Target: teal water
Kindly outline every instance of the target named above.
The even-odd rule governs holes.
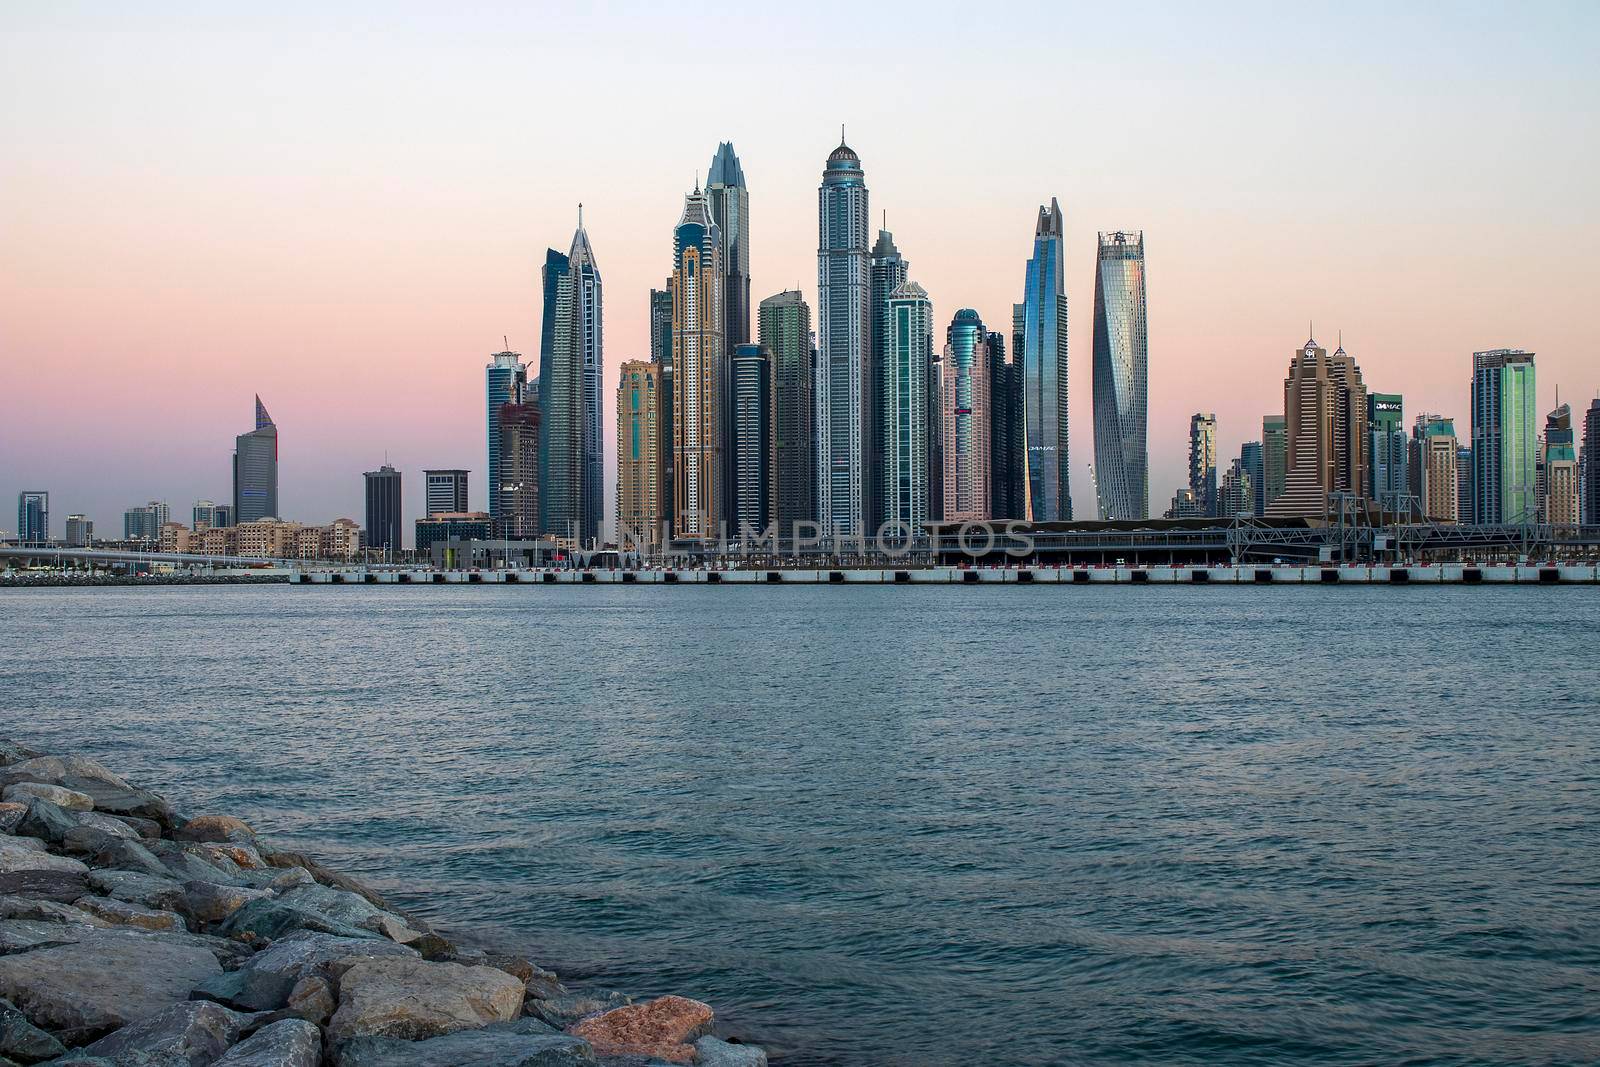
[[[1600,1062],[1600,598],[1591,588],[787,587],[267,587],[0,591],[0,731],[41,747],[90,753],[195,811],[224,810],[372,882],[444,926],[529,952],[565,971],[635,993],[677,992],[711,1001],[728,1031],[767,1044],[778,1064],[1563,1064]]]

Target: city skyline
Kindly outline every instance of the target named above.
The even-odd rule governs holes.
[[[753,78],[748,100],[671,130],[645,128],[620,151],[599,146],[627,125],[621,100],[547,133],[507,148],[474,150],[447,169],[404,151],[399,130],[380,124],[339,148],[310,120],[303,136],[357,176],[400,161],[396,189],[353,186],[323,166],[239,172],[208,193],[199,145],[219,145],[228,164],[250,162],[256,149],[217,131],[207,106],[186,101],[146,54],[101,55],[109,71],[0,118],[32,162],[0,162],[29,214],[0,207],[16,259],[0,268],[6,369],[73,363],[122,382],[117,390],[87,390],[43,376],[2,400],[0,490],[51,489],[55,514],[83,513],[110,531],[130,504],[160,498],[178,507],[228,493],[227,445],[188,448],[145,434],[110,450],[102,436],[137,407],[147,425],[183,422],[185,439],[224,441],[238,433],[238,394],[263,393],[284,430],[281,512],[312,522],[361,514],[360,475],[385,457],[405,472],[454,465],[473,470],[474,510],[487,507],[480,369],[507,333],[513,350],[536,352],[539,327],[536,269],[544,246],[563,246],[578,201],[607,264],[606,361],[598,392],[610,413],[621,360],[648,354],[647,290],[662,283],[659,249],[679,195],[724,140],[734,143],[760,217],[751,242],[750,303],[796,286],[814,308],[816,170],[841,120],[872,172],[872,192],[936,308],[972,307],[993,326],[1016,300],[1035,205],[1059,197],[1065,218],[1064,283],[1071,304],[1071,488],[1082,516],[1091,510],[1093,234],[1127,226],[1152,237],[1149,452],[1152,512],[1182,483],[1184,418],[1197,406],[1218,411],[1218,457],[1237,455],[1281,392],[1282,354],[1314,315],[1324,336],[1341,328],[1372,389],[1405,395],[1408,411],[1437,411],[1467,426],[1467,377],[1458,368],[1471,352],[1512,346],[1540,353],[1536,418],[1553,409],[1557,387],[1583,412],[1595,388],[1594,351],[1580,307],[1594,270],[1558,247],[1557,268],[1537,275],[1516,265],[1518,249],[1543,235],[1566,249],[1590,245],[1596,217],[1576,184],[1593,149],[1556,140],[1549,131],[1587,111],[1594,90],[1571,82],[1595,16],[1570,7],[1560,34],[1480,10],[1442,27],[1416,16],[1360,12],[1323,21],[1319,41],[1363,45],[1365,86],[1306,83],[1288,92],[1325,140],[1361,128],[1364,155],[1309,164],[1246,137],[1278,128],[1290,104],[1257,105],[1208,130],[1224,149],[1185,156],[1185,179],[1161,175],[1153,145],[1116,174],[1101,178],[1070,149],[1018,139],[1001,167],[945,158],[940,132],[965,118],[1001,145],[1017,132],[1009,75],[964,103],[915,73],[941,110],[928,119],[828,88],[781,113],[782,139],[760,117],[788,82],[774,74]],[[5,79],[50,86],[85,69],[74,46],[151,26],[113,12],[91,21],[69,6],[49,14],[11,14]],[[1521,97],[1542,103],[1543,123],[1513,124],[1503,102],[1429,53],[1402,65],[1405,43],[1440,34],[1470,61],[1537,52],[1543,64]],[[1197,59],[1183,57],[1164,77],[1196,89],[1196,102],[1135,85],[1134,114],[1169,149],[1184,148],[1183,115],[1240,87],[1213,83]],[[1140,27],[1169,48],[1181,28],[1214,45],[1216,59],[1247,49],[1267,71],[1293,51],[1271,26],[1224,43],[1241,18],[1208,29],[1178,10]],[[1536,197],[1509,194],[1528,180],[1480,163],[1474,131],[1488,125],[1505,144],[1539,160]],[[585,166],[541,170],[538,196],[515,192],[487,161],[548,159],[552,143],[567,145]],[[277,125],[310,111],[312,98],[246,79],[231,91]],[[1100,130],[1066,79],[1033,87],[1077,142]],[[1376,113],[1384,96],[1441,79],[1446,88],[1420,101],[1427,130]],[[112,69],[127,74],[119,91],[178,123],[142,124],[119,106],[96,118]],[[419,28],[404,16],[371,52],[386,72]],[[333,82],[333,61],[311,55],[308,80],[357,105],[365,95]],[[802,64],[825,56],[819,27],[797,26],[794,47]],[[346,214],[316,230],[292,219],[330,197]],[[457,137],[427,109],[407,139]],[[602,417],[607,491],[614,477],[614,417]],[[132,134],[164,153],[161,170],[141,169]],[[287,57],[287,40],[270,36],[248,47]],[[351,391],[366,387],[386,405],[350,404]],[[622,62],[600,41],[598,70]],[[95,200],[115,186],[115,215]],[[507,118],[496,106],[470,126]],[[537,59],[537,41],[511,33]],[[407,528],[421,503],[408,493]]]

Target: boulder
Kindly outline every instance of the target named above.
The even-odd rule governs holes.
[[[181,912],[186,898],[184,887],[173,879],[127,871],[98,870],[88,873],[88,884],[97,892],[105,896],[152,909]]]
[[[526,1000],[525,1012],[559,1029],[564,1029],[584,1018],[631,1004],[633,998],[613,990],[581,993],[563,993],[547,998]]]
[[[256,838],[254,830],[242,820],[229,815],[200,815],[190,819],[180,828],[174,831],[174,839],[187,842],[240,842],[253,845]]]
[[[465,967],[455,964],[395,957],[361,960],[344,969],[339,978],[339,1006],[327,1028],[329,1040],[335,1044],[359,1036],[394,1037],[414,1041],[518,1018],[525,994],[523,984],[503,971],[488,967]]]
[[[244,871],[267,870],[268,866],[253,846],[247,843],[218,842],[203,842],[190,845],[187,850],[202,857],[214,865],[231,873],[243,873]]]
[[[25,920],[43,922],[75,923],[88,926],[105,925],[88,912],[74,906],[58,902],[21,896],[0,896],[0,919]]]
[[[0,802],[0,833],[10,834],[15,833],[16,827],[26,812],[27,806],[23,804],[11,802]]]
[[[133,927],[155,931],[185,931],[183,917],[169,910],[159,910],[109,897],[88,895],[75,902],[75,907],[107,924]]]
[[[12,894],[65,903],[71,903],[89,891],[84,872],[52,869],[44,870],[30,869],[7,873],[0,873],[0,895]]]
[[[0,1000],[0,1056],[11,1061],[30,1063],[51,1059],[65,1054],[66,1048],[58,1039],[31,1024],[25,1016],[8,1001]]]
[[[633,1055],[651,1057],[673,1063],[694,1063],[695,1050],[691,1042],[706,1033],[714,1019],[712,1009],[704,1003],[675,995],[668,995],[645,1003],[626,1006],[578,1022],[570,1028],[570,1032],[589,1041],[600,1056]]]
[[[30,952],[37,948],[71,943],[77,940],[76,932],[72,925],[61,921],[59,917],[42,918],[12,918],[0,919],[0,956]]]
[[[565,994],[567,990],[556,974],[535,965],[525,983],[528,996],[537,999],[547,999]]]
[[[214,1067],[318,1067],[321,1061],[321,1035],[316,1025],[301,1019],[290,1019],[271,1023],[233,1047],[214,1063]]]
[[[0,799],[10,802],[28,804],[34,799],[43,799],[65,810],[84,812],[93,811],[94,803],[93,798],[87,794],[60,786],[36,782],[20,782],[6,787],[0,793]]]
[[[13,1002],[36,1025],[67,1035],[68,1044],[93,1039],[109,1031],[146,1018],[187,997],[190,989],[221,971],[215,955],[186,936],[145,933],[141,931],[57,926],[63,940],[72,936],[70,943],[48,944],[22,953],[0,956],[0,996]]]
[[[264,898],[250,901],[227,918],[216,930],[220,935],[232,937],[249,935],[274,941],[290,933],[301,930],[350,938],[363,938],[379,941],[383,940],[380,934],[331,919],[322,912],[288,902],[280,898]]]
[[[319,1026],[325,1025],[336,1009],[337,1003],[332,985],[326,978],[316,975],[308,975],[297,981],[287,998],[287,1009],[304,1019]]]
[[[119,822],[131,829],[140,837],[146,839],[160,839],[162,835],[162,828],[160,823],[151,819],[128,815],[106,815],[105,817]]]
[[[191,920],[197,923],[209,925],[223,922],[251,901],[272,899],[272,894],[269,890],[223,885],[200,881],[191,881],[183,885],[183,902],[179,910]]]
[[[241,886],[249,884],[240,875],[239,868],[230,861],[216,863],[196,852],[194,846],[180,844],[166,840],[150,841],[147,846],[166,868],[165,874],[181,882],[198,881]]]
[[[143,836],[123,819],[92,811],[77,812],[76,818],[80,826],[92,828],[117,837],[137,839]]]
[[[694,1046],[699,1067],[769,1067],[765,1052],[757,1046],[731,1043],[711,1036],[704,1036],[695,1041]]]
[[[49,871],[85,875],[88,869],[87,865],[75,859],[52,855],[45,851],[40,840],[30,837],[13,837],[0,835],[0,875],[34,871]],[[42,805],[47,802],[35,801],[34,805]],[[0,892],[10,892],[14,891],[0,888]],[[57,813],[61,810],[50,805]],[[30,805],[30,818],[33,809]]]
[[[61,843],[68,833],[78,828],[78,821],[64,809],[44,798],[36,798],[28,802],[26,811],[16,826],[16,834],[32,839],[53,843]]]
[[[238,1038],[250,1019],[208,1001],[176,1004],[140,1020],[129,1024],[87,1046],[82,1052],[131,1067],[157,1063],[161,1067],[204,1067],[216,1061]]]
[[[394,910],[380,894],[356,880],[324,867],[304,854],[288,851],[267,849],[258,846],[258,852],[271,867],[286,868],[300,867],[309,872],[319,884],[356,893],[380,910],[393,912]],[[407,924],[420,929],[423,925],[409,920]]]
[[[165,865],[139,840],[121,838],[105,835],[99,847],[90,855],[90,863],[97,867],[124,870],[161,878],[169,873]]]
[[[31,748],[6,739],[0,739],[0,767],[6,767],[20,762],[38,757],[42,754]]]
[[[592,1047],[583,1039],[550,1030],[535,1020],[525,1019],[499,1024],[414,1042],[382,1037],[356,1037],[335,1049],[336,1067],[588,1067],[597,1063]]]
[[[295,1008],[292,995],[307,978],[325,979],[333,962],[388,957],[417,958],[414,951],[379,939],[345,938],[307,931],[297,931],[280,939],[253,955],[236,971],[217,976],[195,988],[193,996],[217,1001],[241,1011],[273,1011],[286,1007]],[[325,1017],[334,1011],[330,985]],[[313,992],[309,986],[303,993],[310,998]],[[319,1005],[307,1004],[308,1010],[315,1010]]]
[[[171,806],[163,799],[148,791],[134,787],[95,761],[79,757],[41,756],[15,763],[0,769],[0,785],[11,785],[23,782],[33,782],[61,786],[90,796],[96,809],[106,813],[142,816],[169,825],[175,815]]]

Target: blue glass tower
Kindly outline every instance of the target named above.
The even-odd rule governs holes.
[[[1069,481],[1068,378],[1068,306],[1063,277],[1063,217],[1056,198],[1039,210],[1032,258],[1027,262],[1023,307],[1023,406],[1028,517],[1034,521],[1071,520],[1072,512]]]
[[[827,536],[864,536],[871,509],[870,484],[873,396],[876,381],[871,357],[869,316],[870,274],[868,242],[868,195],[860,158],[843,142],[828,156],[819,192],[817,419],[816,432],[819,523]]]

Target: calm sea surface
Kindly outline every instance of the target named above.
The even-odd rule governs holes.
[[[372,882],[452,932],[480,936],[630,993],[677,992],[711,1001],[728,1031],[765,1043],[782,1064],[1558,1064],[1600,1062],[1600,591],[1591,588],[625,587],[275,587],[0,591],[0,732],[42,747],[90,753],[196,811],[224,810]]]

